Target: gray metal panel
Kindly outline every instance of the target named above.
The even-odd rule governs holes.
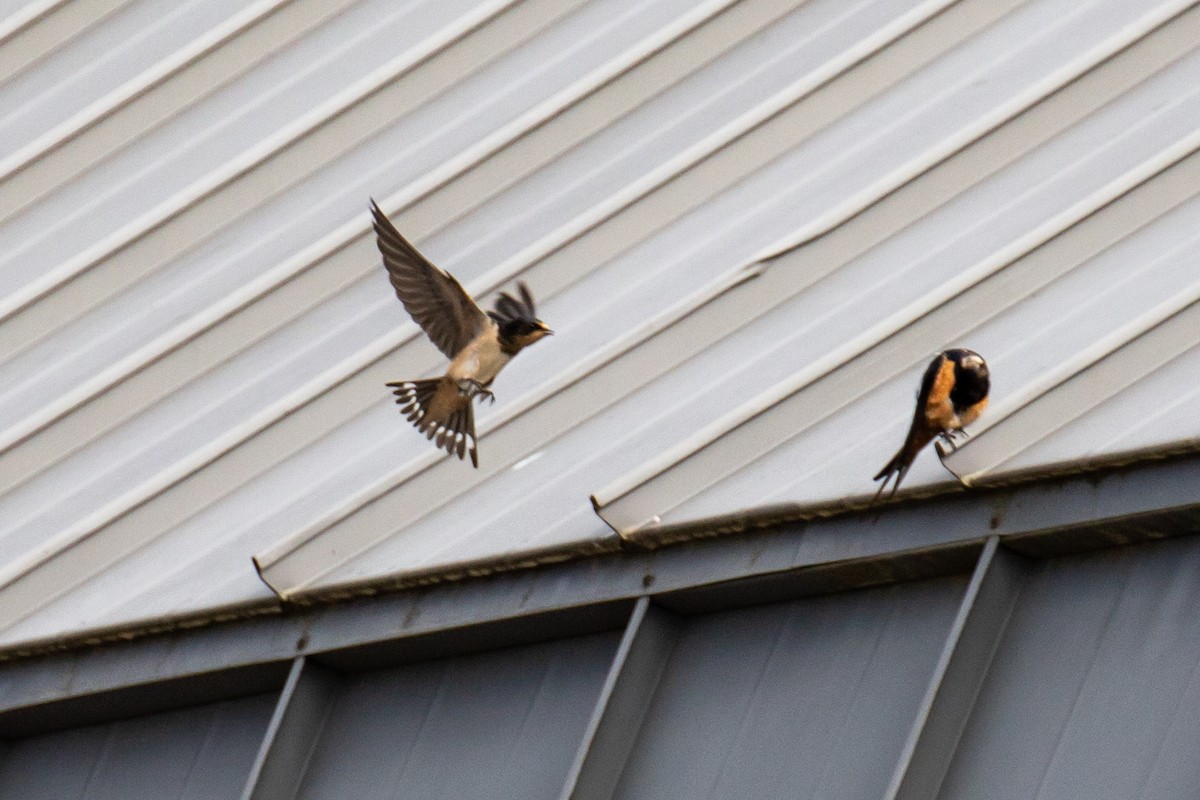
[[[647,596],[638,601],[624,634],[585,736],[567,778],[560,800],[610,800],[633,746],[678,635],[679,621],[673,614],[652,604]]]
[[[261,695],[11,741],[0,757],[0,796],[25,800],[128,800],[132,798],[158,798],[162,800],[211,800],[237,797],[245,783],[274,706],[276,694]]]
[[[321,734],[338,682],[336,676],[324,668],[301,657],[296,659],[279,699],[242,794],[242,800],[294,800],[309,761]]]
[[[1025,586],[939,796],[945,798],[1004,800],[1008,798],[1179,798],[1191,796],[1200,782],[1200,762],[1190,756],[1200,745],[1200,689],[1196,656],[1200,643],[1200,547],[1194,537],[1137,548],[1042,563]]]
[[[339,800],[350,797],[372,800],[397,797],[446,798],[557,798],[600,692],[621,635],[608,633],[405,666],[400,668],[348,676],[335,699],[298,796],[304,800]]]
[[[1191,0],[441,0],[270,0],[179,3],[164,17],[150,1],[33,3],[0,19],[0,142],[0,480],[0,644],[9,646],[253,604],[399,579],[451,575],[611,550],[620,542],[590,508],[588,493],[633,486],[709,441],[731,451],[698,477],[674,472],[683,499],[654,488],[635,504],[603,503],[616,528],[733,515],[760,504],[837,503],[870,489],[869,477],[901,435],[920,361],[991,313],[996,318],[973,332],[996,366],[996,408],[1046,386],[1048,341],[1073,351],[1183,291],[1195,206],[1161,203],[1170,179],[1145,180],[1194,133],[1200,14]],[[442,367],[393,298],[378,265],[363,206],[375,194],[414,240],[483,296],[522,277],[561,336],[513,364],[496,387],[502,402],[480,412],[483,470],[441,459],[398,418],[382,382]],[[1128,422],[1136,388],[1095,409],[1112,442],[1085,455],[1178,445],[1199,432]],[[1103,261],[1096,224],[1085,223],[1135,177],[1151,188],[1136,197],[1149,219],[1125,223],[1125,249]],[[1099,424],[1089,416],[1024,450],[1033,468],[1076,458]],[[1005,276],[1031,271],[1053,236],[1092,238],[1018,292]],[[762,438],[727,433],[731,416],[772,411]],[[1083,295],[1079,324],[1066,333],[1044,323]],[[929,455],[912,472],[913,489],[947,480]],[[756,274],[744,265],[799,241],[804,245]],[[1184,359],[1161,379],[1188,382]],[[996,272],[987,291],[956,295]],[[855,360],[883,336],[879,359]]]
[[[942,579],[893,587],[840,594],[687,619],[614,796],[618,798],[826,798],[882,797],[963,595],[966,580]]]
[[[1023,559],[1001,548],[998,537],[990,537],[982,552],[912,730],[903,755],[885,795],[886,800],[923,800],[935,796],[944,778],[957,744],[1007,624],[1021,586],[1024,572]]]

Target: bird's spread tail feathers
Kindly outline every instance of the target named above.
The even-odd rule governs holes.
[[[904,444],[872,480],[883,481],[871,503],[879,502],[892,476],[897,476],[889,496],[894,495],[919,452],[933,437],[921,431],[913,429],[909,434]]]
[[[435,441],[438,447],[462,459],[469,452],[473,466],[478,467],[478,462],[472,398],[459,392],[453,381],[445,378],[433,378],[420,380],[391,382],[386,385],[392,388],[397,403],[410,422],[429,439]]]

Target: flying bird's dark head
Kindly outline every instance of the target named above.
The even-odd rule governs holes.
[[[544,322],[537,318],[535,304],[531,293],[524,282],[519,282],[518,287],[520,300],[507,293],[502,293],[496,302],[494,310],[488,312],[489,316],[495,321],[498,327],[502,349],[511,355],[545,337],[554,333]]]
[[[549,335],[553,335],[553,331],[540,320],[535,322],[520,321],[514,324],[506,331],[502,330],[501,338],[511,342],[516,345],[518,349],[525,347]]]
[[[976,352],[964,349],[952,349],[945,351],[945,356],[955,364],[954,388],[951,392],[951,400],[956,409],[968,408],[979,403],[987,397],[990,386],[990,374],[985,360]]]

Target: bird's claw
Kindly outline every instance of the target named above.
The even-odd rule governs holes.
[[[482,397],[488,400],[494,405],[495,399],[494,393],[477,381],[470,379],[466,379],[460,382],[459,387],[460,393],[470,399],[477,397]]]
[[[940,445],[943,442],[950,447],[948,452],[953,452],[957,450],[958,445],[955,437],[961,436],[968,439],[969,435],[962,427],[957,429],[946,430],[939,433],[938,437],[941,441],[937,446],[940,455],[946,455],[947,451]]]

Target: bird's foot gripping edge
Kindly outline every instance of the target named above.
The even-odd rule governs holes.
[[[961,428],[957,428],[943,431],[937,435],[940,441],[935,445],[940,457],[945,457],[957,450],[958,445],[956,437],[969,438],[969,434]],[[948,450],[943,444],[949,445]]]
[[[967,439],[970,435],[964,430],[959,428],[942,431],[937,437],[951,448],[949,452],[954,452],[958,446],[956,438],[960,436]]]

